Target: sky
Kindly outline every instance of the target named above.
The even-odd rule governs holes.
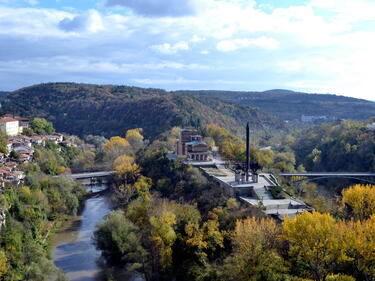
[[[0,0],[0,90],[14,90],[22,87],[45,82],[73,82],[128,85],[174,90],[179,89],[204,89],[260,91],[278,88],[315,93],[330,93],[375,100],[374,68],[375,64],[375,0],[370,0]]]

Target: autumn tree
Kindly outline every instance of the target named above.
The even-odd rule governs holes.
[[[120,136],[116,136],[111,138],[110,139],[104,146],[104,150],[106,158],[110,160],[114,159],[129,152],[130,146],[129,142],[124,138],[118,137]]]
[[[134,152],[138,151],[143,145],[144,136],[142,134],[142,129],[138,128],[136,129],[132,129],[127,131],[125,136],[127,141],[128,141],[132,148]]]
[[[164,200],[159,204],[157,205],[149,219],[150,224],[151,228],[150,236],[151,240],[154,244],[155,254],[154,259],[158,260],[158,264],[162,272],[167,270],[172,264],[172,246],[175,241],[177,237],[174,228],[175,223],[176,225],[176,216],[170,206],[169,202]]]
[[[113,163],[113,167],[116,171],[116,175],[123,183],[127,184],[131,184],[135,182],[138,177],[140,173],[140,169],[138,165],[135,162],[134,158],[130,156],[124,155],[117,157]]]
[[[234,248],[233,254],[225,260],[223,271],[224,276],[223,280],[241,280],[245,281],[252,280],[283,280],[283,274],[286,270],[281,256],[277,253],[276,246],[277,238],[280,232],[280,229],[273,219],[256,219],[255,217],[237,221],[232,236],[232,241]]]
[[[297,271],[310,277],[317,281],[325,280],[326,276],[334,270],[335,266],[347,258],[344,253],[343,240],[340,229],[331,215],[314,212],[313,213],[305,212],[292,219],[287,217],[283,224],[283,236],[289,244],[289,255]]]
[[[364,280],[369,281],[375,280],[375,213],[369,219],[362,221],[357,221],[341,222],[341,232],[344,233],[345,238],[345,242],[342,246],[346,249],[346,253],[351,259],[351,264],[355,267],[357,272],[359,273],[358,280]]]
[[[371,215],[375,214],[375,185],[365,185],[357,184],[342,191],[342,201],[345,205],[347,214],[357,220],[364,220],[370,218]]]

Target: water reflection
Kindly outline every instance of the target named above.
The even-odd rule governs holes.
[[[103,270],[105,266],[104,262],[101,257],[100,251],[97,251],[93,243],[92,237],[96,224],[103,219],[103,217],[109,213],[111,209],[108,197],[104,195],[97,195],[86,200],[84,208],[80,216],[77,216],[68,223],[65,228],[54,237],[53,245],[54,245],[53,255],[56,266],[62,269],[70,280],[75,281],[84,281],[103,280]]]

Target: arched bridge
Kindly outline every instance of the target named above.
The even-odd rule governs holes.
[[[281,173],[277,174],[280,176],[289,177],[303,177],[303,179],[298,179],[293,182],[312,181],[322,179],[334,178],[338,178],[355,179],[361,181],[367,182],[368,183],[375,184],[375,173],[371,172],[303,172],[299,173]]]

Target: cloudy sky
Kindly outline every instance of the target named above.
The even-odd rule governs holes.
[[[0,0],[0,90],[11,90],[37,83],[55,81],[66,81],[108,84],[120,84],[171,89],[199,89],[262,90],[281,88],[311,92],[332,93],[375,100],[374,72],[375,62],[375,0],[142,0]]]

